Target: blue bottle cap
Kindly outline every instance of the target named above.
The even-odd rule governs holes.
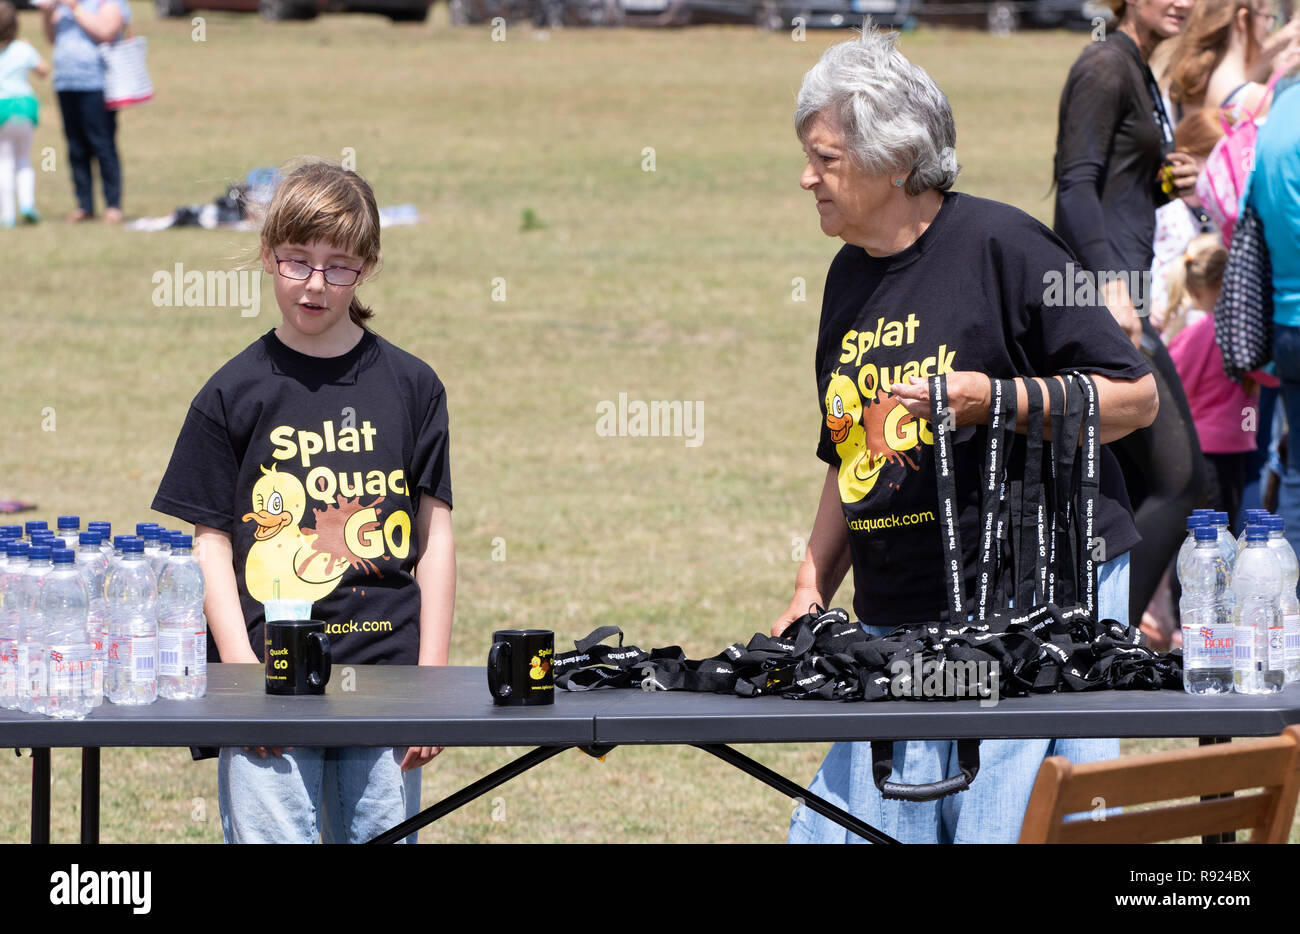
[[[1210,515],[1216,510],[1206,508],[1193,509],[1192,515]]]
[[[174,532],[171,545],[173,549],[192,549],[192,536],[179,532]]]
[[[137,524],[136,536],[146,542],[159,540],[161,528],[155,524],[149,523]]]
[[[11,558],[24,557],[28,556],[31,545],[25,541],[10,541],[5,544],[7,558]]]
[[[1194,535],[1196,543],[1205,542],[1213,542],[1217,540],[1218,536],[1218,531],[1213,525],[1199,525],[1194,530]]]
[[[122,545],[122,550],[124,554],[143,554],[145,542],[140,538],[132,536],[126,538]]]
[[[135,538],[135,536],[129,535],[118,535],[113,537],[113,545],[116,550],[121,550],[127,541]]]
[[[20,525],[5,525],[0,527],[0,536],[18,538],[23,536],[23,527]]]
[[[35,529],[30,532],[28,536],[29,540],[33,542],[46,542],[53,538],[57,537],[54,531],[47,529]]]
[[[51,556],[54,564],[75,564],[75,552],[69,549],[64,548],[54,549]]]
[[[101,536],[100,532],[96,530],[84,531],[79,534],[78,540],[80,545],[88,545],[98,547],[101,542]]]
[[[93,521],[88,523],[87,528],[93,530],[100,530],[107,531],[111,530],[111,523],[107,521]]]
[[[48,545],[40,544],[32,544],[28,555],[30,560],[34,561],[43,560],[48,560],[50,557],[51,549]]]
[[[30,520],[25,523],[25,530],[28,537],[30,538],[32,532],[38,530],[48,529],[48,523],[43,520]]]
[[[1284,517],[1270,514],[1262,524],[1272,532],[1285,532],[1285,521]]]
[[[1212,526],[1212,516],[1202,513],[1194,513],[1186,518],[1186,529],[1193,530],[1199,527],[1207,526]]]
[[[1226,527],[1228,522],[1228,513],[1220,511],[1213,513],[1213,523],[1215,526]]]
[[[75,515],[66,515],[57,517],[57,528],[61,529],[70,528],[76,529],[80,527],[80,517]]]
[[[52,551],[56,549],[67,548],[67,544],[66,539],[59,537],[55,537],[40,543],[51,546]]]
[[[1261,525],[1253,524],[1246,527],[1246,538],[1248,542],[1257,541],[1266,542],[1269,534],[1268,529]]]

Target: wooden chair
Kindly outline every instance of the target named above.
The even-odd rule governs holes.
[[[1023,822],[1019,843],[1146,843],[1250,829],[1252,843],[1287,843],[1300,786],[1300,726],[1290,726],[1277,737],[1226,743],[1077,765],[1060,755],[1047,758],[1040,767]],[[1261,792],[1182,804],[1172,804],[1100,818],[1105,809],[1261,788]],[[1092,811],[1097,819],[1064,820],[1065,815]]]

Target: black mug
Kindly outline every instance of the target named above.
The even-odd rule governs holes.
[[[501,630],[493,633],[493,643],[489,653],[487,668],[489,688],[495,704],[513,706],[549,705],[554,701],[553,659],[554,655],[554,632],[549,630]]]
[[[265,652],[266,690],[267,694],[286,695],[323,694],[331,673],[332,661],[330,642],[325,632],[325,623],[317,620],[277,620],[265,622]]]

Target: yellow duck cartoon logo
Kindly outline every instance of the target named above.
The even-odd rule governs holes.
[[[886,463],[893,461],[918,469],[918,465],[903,451],[916,445],[918,438],[917,426],[909,424],[917,420],[896,400],[881,388],[865,408],[854,381],[836,370],[831,377],[825,396],[826,424],[841,460],[838,482],[842,503],[858,503],[873,490]],[[922,431],[920,437],[932,444],[928,432]],[[888,443],[889,436],[898,439],[895,444]]]
[[[301,482],[294,475],[278,472],[273,465],[269,470],[262,467],[263,475],[254,486],[252,493],[254,511],[244,514],[242,521],[255,523],[254,543],[249,550],[245,568],[245,581],[250,596],[261,602],[276,599],[317,601],[333,591],[349,565],[346,560],[316,550],[308,535],[299,526],[306,509],[306,494]]]
[[[832,376],[825,396],[826,424],[841,460],[838,481],[841,498],[844,503],[859,502],[871,491],[886,460],[885,456],[874,456],[867,446],[866,433],[862,423],[863,409],[861,398],[853,381],[837,370]]]

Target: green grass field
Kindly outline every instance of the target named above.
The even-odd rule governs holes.
[[[149,4],[133,3],[137,32],[147,35],[156,100],[120,116],[127,218],[168,213],[178,205],[210,200],[251,168],[305,154],[354,159],[383,204],[415,203],[430,222],[385,232],[383,274],[360,293],[377,311],[376,330],[431,363],[449,387],[459,579],[452,662],[481,665],[494,627],[553,627],[560,646],[612,622],[640,646],[679,644],[695,658],[766,629],[788,602],[801,541],[809,530],[824,468],[813,456],[819,424],[812,361],[823,274],[839,243],[821,235],[812,198],[797,185],[804,161],[791,127],[796,90],[823,48],[848,33],[768,34],[745,28],[549,32],[511,25],[505,42],[492,42],[489,26],[450,29],[441,5],[429,25],[397,27],[376,16],[326,16],[314,22],[268,25],[251,16],[203,13],[203,42],[187,20],[157,21]],[[269,287],[256,319],[231,308],[157,308],[151,301],[156,270],[230,268],[253,252],[256,235],[186,229],[147,234],[57,221],[73,204],[57,105],[47,83],[34,148],[42,226],[3,234],[5,342],[0,497],[36,501],[41,518],[71,512],[124,526],[153,516],[148,509],[190,399],[214,369],[279,321]],[[603,763],[570,752],[420,833],[423,842],[781,842],[792,803],[699,750],[673,748],[619,748]],[[976,32],[918,30],[901,47],[948,91],[958,123],[959,190],[1010,202],[1050,223],[1049,186],[1059,88],[1086,35],[1024,32],[1002,41]],[[106,749],[103,756],[103,840],[219,842],[215,763],[191,763],[184,749]],[[703,401],[703,444],[689,448],[682,438],[602,438],[595,431],[598,402],[628,398]],[[426,804],[464,785],[524,750],[454,748],[423,771]],[[0,841],[27,839],[28,759],[0,756]],[[55,750],[53,839],[75,841],[78,818],[77,751]],[[744,750],[796,780],[810,780],[827,744],[750,746]],[[36,13],[21,14],[21,32],[48,55]],[[1125,743],[1127,753],[1185,742]],[[506,301],[492,301],[496,279],[505,279]],[[806,280],[806,301],[792,300],[797,278]],[[520,231],[528,209],[543,229]]]

